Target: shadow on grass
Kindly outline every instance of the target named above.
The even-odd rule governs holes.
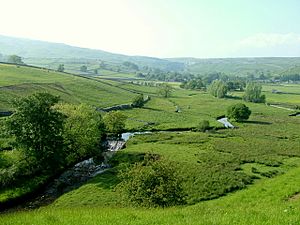
[[[272,123],[271,122],[257,121],[243,121],[242,123],[254,124],[263,125],[271,125]]]
[[[238,96],[226,96],[227,99],[242,100],[242,97]]]
[[[146,106],[142,107],[142,109],[145,109],[155,111],[164,111],[164,110],[152,108],[150,107],[144,107]]]

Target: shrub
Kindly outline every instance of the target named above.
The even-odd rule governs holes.
[[[251,113],[251,111],[245,104],[239,103],[238,104],[232,105],[228,107],[227,112],[227,116],[236,120],[236,121],[240,121],[247,120],[249,117]]]
[[[117,190],[120,192],[122,197],[130,204],[147,207],[165,207],[177,205],[185,204],[185,195],[181,186],[182,181],[180,177],[177,172],[176,168],[174,164],[164,159],[156,159],[150,155],[146,155],[143,162],[137,163],[133,166],[122,171],[119,176],[122,182],[117,185]]]
[[[144,106],[144,98],[143,94],[138,94],[140,95],[135,96],[133,100],[132,105],[133,107],[137,107],[140,108]]]
[[[198,125],[196,128],[196,131],[203,132],[204,132],[210,128],[210,126],[209,121],[206,120],[202,120]]]

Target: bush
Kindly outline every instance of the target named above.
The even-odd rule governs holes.
[[[182,181],[180,177],[177,172],[175,165],[172,163],[163,159],[156,159],[150,155],[146,155],[144,161],[136,164],[132,167],[122,171],[119,176],[122,182],[117,185],[117,190],[120,192],[122,197],[130,204],[147,207],[165,207],[177,205],[181,205],[186,203],[185,199],[185,195],[181,186]]]
[[[232,105],[228,107],[227,112],[227,116],[236,120],[236,121],[240,121],[247,120],[249,117],[251,113],[251,111],[245,104],[239,103],[238,104]]]
[[[204,132],[210,128],[210,126],[209,121],[205,120],[202,120],[198,125],[195,130],[200,132]]]
[[[144,106],[144,95],[142,94],[138,94],[140,95],[135,96],[133,100],[132,105],[133,107],[137,107],[140,108]]]

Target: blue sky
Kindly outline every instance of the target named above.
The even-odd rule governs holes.
[[[162,57],[198,57],[202,58],[215,57],[296,56],[300,56],[300,1],[294,0],[184,0],[78,0],[29,0],[25,1],[19,0],[0,0],[2,11],[0,15],[0,20],[6,23],[1,23],[0,34],[50,41],[67,43],[73,45],[132,55],[142,55]]]

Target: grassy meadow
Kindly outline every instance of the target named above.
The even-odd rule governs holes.
[[[31,68],[24,66],[20,66],[0,64],[0,110],[6,110],[11,109],[11,101],[15,98],[31,94],[35,92],[47,92],[61,96],[63,101],[77,104],[82,102],[99,107],[105,107],[113,105],[126,103],[130,102],[134,95],[132,92],[121,89],[114,86],[88,79],[68,74],[55,72],[50,70]]]
[[[0,224],[26,224],[30,225],[59,224],[188,224],[265,225],[300,224],[299,212],[300,204],[299,196],[300,188],[300,117],[288,117],[290,111],[271,107],[265,104],[245,103],[253,111],[248,121],[240,123],[233,121],[237,129],[221,129],[223,125],[216,121],[216,117],[226,114],[227,107],[233,104],[242,102],[242,92],[231,92],[229,98],[217,99],[205,92],[179,89],[178,84],[173,84],[174,89],[170,98],[157,97],[157,87],[145,86],[114,80],[108,80],[104,77],[99,76],[92,80],[76,76],[44,70],[6,65],[0,65],[0,109],[11,109],[10,101],[14,98],[29,94],[35,91],[47,91],[61,96],[64,101],[75,103],[83,102],[100,107],[130,102],[137,92],[152,97],[143,107],[123,111],[128,117],[125,129],[137,131],[150,130],[154,133],[134,136],[126,143],[126,149],[118,152],[111,160],[113,168],[102,174],[98,175],[80,187],[63,195],[50,205],[34,210],[0,214]],[[175,163],[176,167],[183,179],[183,188],[186,194],[187,206],[164,208],[133,208],[123,203],[115,187],[120,181],[117,176],[123,163],[134,163],[147,153],[157,154]],[[300,105],[300,85],[285,84],[281,85],[264,85],[263,90],[268,103],[277,103],[291,105]],[[208,120],[212,129],[206,132],[183,131],[196,127],[202,120]],[[9,151],[1,151],[12,162],[16,156]],[[274,94],[271,90],[280,90],[283,94]],[[175,112],[176,108],[180,108],[180,112]],[[0,199],[5,196],[0,194]]]

